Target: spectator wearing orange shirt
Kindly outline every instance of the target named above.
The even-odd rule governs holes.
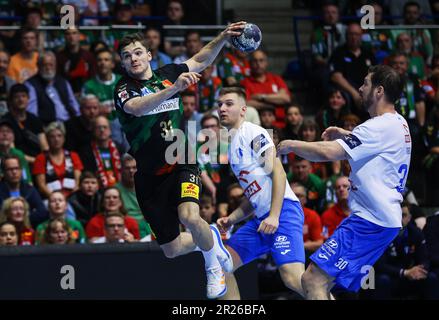
[[[30,29],[26,28],[21,31],[21,50],[17,53],[12,56],[7,70],[7,75],[11,78],[17,82],[22,83],[37,73],[38,69],[37,65],[38,55],[37,51],[38,41],[38,32],[34,29]]]
[[[251,76],[247,77],[241,81],[241,85],[246,89],[247,99],[247,104],[258,109],[259,109],[268,105],[274,106],[276,111],[276,121],[275,126],[281,128],[285,127],[285,105],[290,104],[291,102],[291,94],[284,80],[278,75],[268,72],[267,73],[268,63],[268,58],[266,53],[261,50],[257,50],[251,54],[250,59]]]
[[[341,176],[336,180],[334,188],[337,200],[337,203],[335,204],[323,213],[321,218],[323,226],[323,235],[325,239],[329,238],[344,219],[350,215],[351,211],[348,205],[348,200],[350,184],[349,179],[345,176]]]
[[[293,191],[298,198],[302,206],[304,212],[305,220],[304,218],[303,236],[305,251],[309,254],[317,250],[323,243],[322,229],[322,225],[321,220],[319,214],[315,211],[306,207],[307,196],[307,191],[305,187],[299,183],[292,183],[291,187]]]

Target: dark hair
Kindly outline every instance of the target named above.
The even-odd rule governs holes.
[[[110,54],[111,58],[114,60],[113,52],[108,48],[103,48],[101,49],[100,49],[94,53],[95,57],[97,58],[101,53],[105,53],[105,52]]]
[[[123,213],[121,212],[112,212],[107,214],[106,215],[104,221],[104,225],[107,226],[107,219],[111,218],[112,217],[118,217],[123,219],[125,225],[125,217]]]
[[[37,30],[34,28],[27,27],[23,27],[20,31],[20,39],[26,34],[31,32],[35,34],[35,35],[38,40],[38,30]]]
[[[122,50],[127,46],[133,43],[138,42],[139,42],[145,47],[146,51],[149,51],[149,44],[147,40],[143,34],[139,32],[137,33],[129,34],[124,36],[121,40],[119,44],[118,51],[119,55],[121,55]]]
[[[205,205],[212,205],[213,207],[213,199],[211,195],[205,193],[201,195],[200,200],[200,206]]]
[[[190,35],[195,34],[197,34],[199,39],[200,39],[201,42],[201,35],[199,31],[193,30],[188,30],[185,34],[184,38],[186,43]]]
[[[102,49],[109,49],[108,45],[103,41],[99,40],[94,42],[93,42],[90,47],[90,50],[89,51],[93,53],[96,51],[96,47],[99,45],[103,45],[105,47]],[[101,48],[100,50],[102,50]]]
[[[4,172],[6,171],[6,164],[5,166],[6,160],[14,159],[17,160],[18,164],[20,169],[22,169],[22,164],[21,166],[20,158],[18,156],[10,154],[7,154],[1,158],[1,162],[0,166],[3,173]]]
[[[20,93],[26,93],[27,96],[29,96],[29,91],[26,85],[19,83],[15,83],[17,84],[12,85],[9,91],[9,99],[11,99],[15,94]]]
[[[246,93],[244,88],[237,86],[232,86],[230,87],[225,87],[220,90],[219,95],[220,96],[226,95],[227,94],[234,93],[245,100],[246,100]]]
[[[207,120],[214,119],[216,120],[218,127],[220,123],[218,117],[210,113],[206,113],[208,114],[205,114],[202,118],[200,122],[202,128],[204,125],[204,124]]]
[[[97,176],[92,172],[90,171],[83,171],[81,174],[79,182],[80,184],[86,179],[93,179],[98,180]]]
[[[181,98],[186,97],[192,97],[196,98],[196,95],[194,91],[188,90],[184,90],[186,91],[182,91],[180,94]]]
[[[289,105],[286,109],[287,113],[289,109],[294,107],[298,109],[301,115],[303,115],[304,112],[303,107],[297,104],[291,104],[293,105]]]
[[[350,113],[341,118],[341,123],[344,124],[344,122],[348,121],[353,122],[357,125],[361,123],[361,120],[357,115]]]
[[[304,121],[303,122],[298,131],[298,134],[301,140],[303,139],[303,131],[305,131],[307,129],[314,129],[316,133],[316,140],[319,140],[320,136],[320,128],[318,124],[313,120],[312,119],[308,119]]]
[[[391,103],[394,103],[400,98],[403,87],[403,82],[397,71],[389,66],[385,65],[377,65],[369,68],[369,73],[371,73],[371,78],[372,88],[375,88],[379,86],[383,86],[386,100]]]
[[[29,15],[33,14],[37,14],[41,16],[40,17],[42,16],[42,12],[39,8],[35,7],[31,8],[29,8],[25,13],[25,19],[27,19]]]
[[[11,225],[14,226],[14,227],[16,231],[17,234],[17,229],[14,223],[13,223],[9,221],[4,221],[0,223],[0,230],[3,226],[7,225]],[[17,236],[18,238],[18,233]]]
[[[403,8],[403,13],[405,13],[408,7],[415,6],[420,10],[421,8],[418,2],[414,1],[409,1],[407,2],[406,2]]]

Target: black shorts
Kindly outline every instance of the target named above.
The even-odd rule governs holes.
[[[135,175],[135,184],[136,194],[139,205],[146,220],[150,225],[153,232],[157,240],[160,245],[168,243],[175,239],[180,233],[180,223],[177,209],[178,205],[184,202],[194,202],[199,204],[199,196],[201,192],[201,180],[200,176],[201,172],[197,165],[178,165],[176,169],[169,174],[157,176],[143,173],[138,171]]]

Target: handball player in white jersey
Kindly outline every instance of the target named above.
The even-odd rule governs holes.
[[[292,152],[311,161],[330,161],[347,159],[351,166],[349,204],[352,214],[342,222],[331,237],[310,257],[312,261],[302,278],[303,289],[308,299],[331,299],[330,291],[334,285],[350,291],[358,291],[361,286],[361,280],[365,278],[365,270],[374,264],[397,235],[401,227],[402,213],[400,203],[403,199],[402,193],[404,189],[410,164],[411,140],[408,125],[404,118],[395,111],[394,103],[400,98],[403,84],[397,72],[388,66],[381,65],[371,67],[359,91],[364,107],[372,118],[358,126],[351,132],[335,127],[328,127],[321,136],[326,141],[318,142],[308,142],[289,140],[282,141],[278,146],[278,154],[286,154]]]
[[[304,215],[299,201],[289,186],[281,161],[276,156],[276,150],[270,135],[264,128],[245,121],[246,103],[245,91],[238,87],[229,87],[221,90],[218,101],[221,124],[229,130],[230,141],[228,149],[229,162],[233,171],[244,190],[245,196],[243,203],[228,216],[218,219],[217,223],[224,232],[233,225],[252,215],[255,215],[229,239],[226,246],[232,257],[234,270],[266,253],[270,253],[279,268],[280,275],[285,285],[292,290],[302,295],[301,278],[304,271],[305,255],[303,241],[303,231]],[[239,292],[233,274],[226,274],[228,289],[225,299],[239,299]]]

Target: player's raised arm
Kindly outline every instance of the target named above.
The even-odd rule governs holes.
[[[349,159],[349,156],[343,148],[338,142],[334,141],[330,141],[308,142],[296,140],[284,140],[279,143],[277,147],[277,155],[287,154],[292,152],[303,158],[304,158],[310,161],[319,162],[342,160]]]
[[[225,44],[231,36],[238,36],[241,34],[246,22],[242,21],[231,24],[215,38],[200,50],[198,53],[188,60],[184,62],[188,67],[189,71],[196,72],[200,72],[205,69],[208,65],[212,64],[215,59]]]
[[[197,83],[202,75],[194,72],[186,72],[188,73],[183,73],[179,76],[174,84],[161,91],[144,96],[140,97],[140,96],[132,98],[125,103],[123,107],[124,111],[133,115],[138,116],[142,116],[146,114],[151,111],[163,102],[173,96],[177,93],[184,90],[193,84]]]

